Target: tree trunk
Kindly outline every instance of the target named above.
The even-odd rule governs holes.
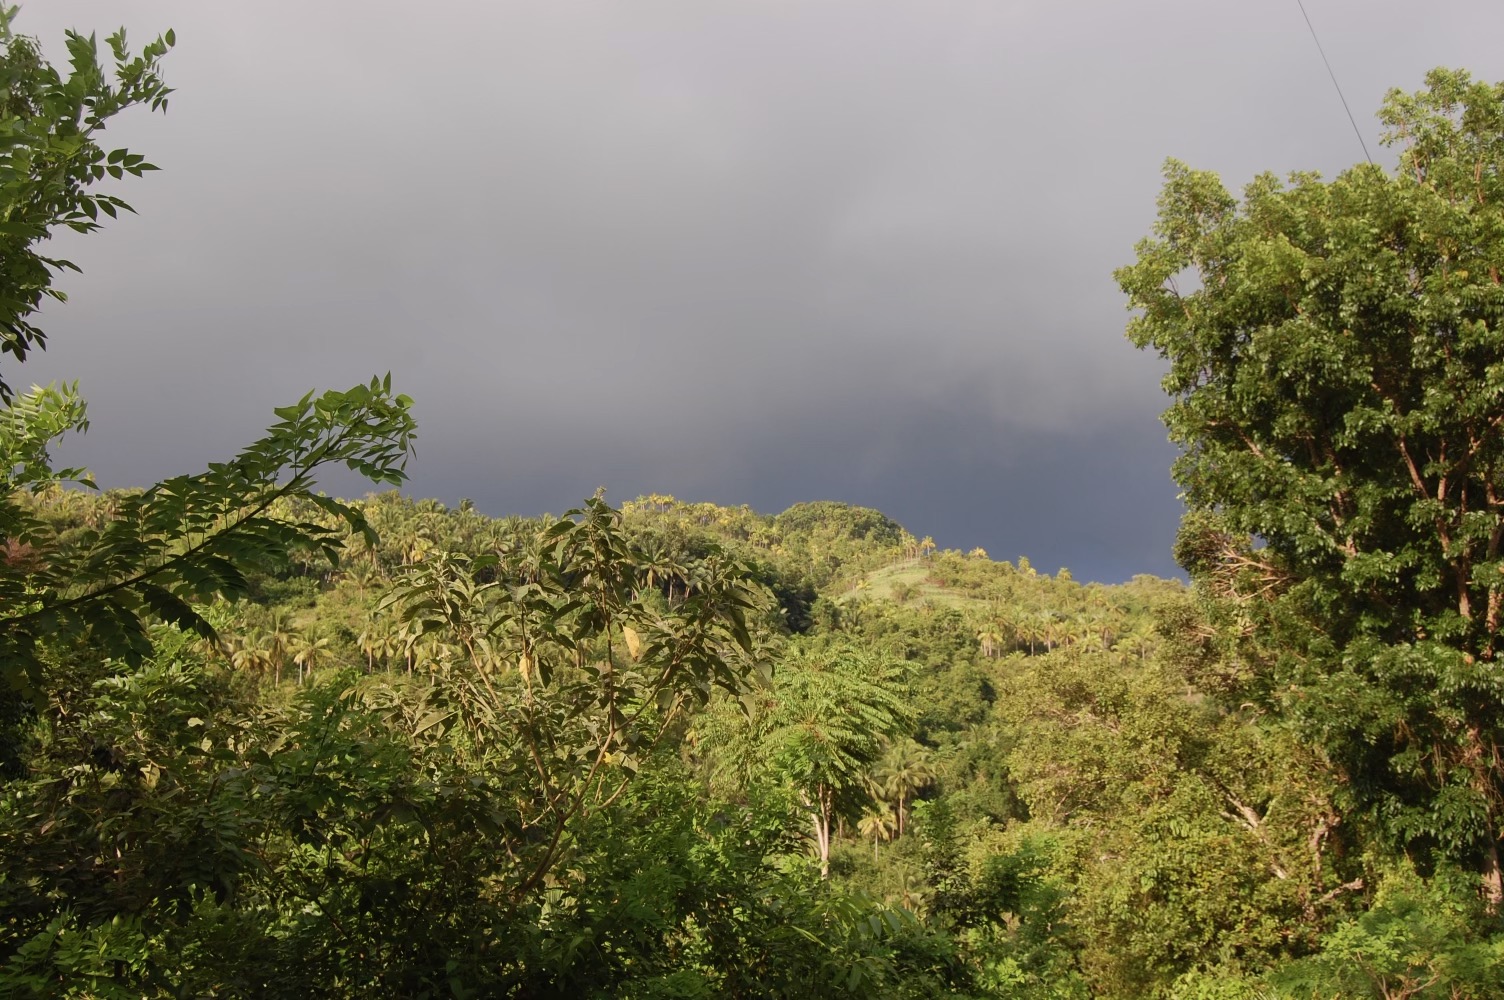
[[[1489,844],[1485,859],[1485,869],[1483,875],[1483,893],[1487,912],[1492,915],[1497,914],[1504,903],[1504,875],[1501,871],[1497,838]]]
[[[833,802],[829,789],[821,785],[816,788],[817,807],[814,815],[817,849],[820,863],[821,879],[828,879],[831,836],[831,817]]]
[[[828,817],[821,811],[817,811],[814,815],[814,819],[817,851],[820,864],[821,879],[828,879],[829,873],[830,828]]]

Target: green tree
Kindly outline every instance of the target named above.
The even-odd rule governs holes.
[[[300,685],[322,663],[330,645],[329,640],[325,637],[299,636],[291,650],[294,662],[298,669]]]
[[[1003,631],[998,621],[988,619],[977,629],[977,637],[983,656],[989,658],[993,657],[1006,640]]]
[[[912,709],[907,700],[906,667],[885,656],[847,645],[796,644],[779,666],[775,691],[776,702],[766,743],[773,764],[793,785],[810,814],[821,872],[828,875],[832,832],[838,818],[856,819],[872,800],[869,772],[881,759],[887,740],[907,731],[912,724]]]
[[[919,793],[933,785],[937,777],[928,749],[911,739],[905,739],[890,747],[884,756],[875,776],[875,782],[884,800],[892,803],[895,807],[898,836],[904,836],[910,800]]]
[[[388,623],[385,618],[373,611],[365,616],[363,627],[356,640],[357,647],[366,660],[367,673],[374,673],[377,659],[385,660],[391,644],[391,634]]]
[[[280,684],[281,674],[289,657],[301,638],[296,628],[291,623],[284,612],[276,612],[271,617],[264,638],[268,661],[274,672],[274,683]]]
[[[858,832],[865,837],[870,836],[873,840],[873,854],[876,861],[878,844],[882,841],[888,841],[899,835],[898,826],[898,818],[895,810],[889,803],[880,801],[869,806],[858,821]]]
[[[1453,871],[1442,871],[1430,880],[1421,880],[1407,863],[1383,877],[1368,911],[1335,927],[1322,941],[1319,953],[1276,970],[1270,978],[1288,996],[1336,996],[1395,1000],[1413,998],[1459,1000],[1497,996],[1504,973],[1504,938],[1484,936],[1491,922],[1481,910],[1475,891]]]
[[[575,828],[622,796],[643,759],[717,688],[740,693],[757,666],[760,639],[749,627],[770,600],[744,565],[715,553],[702,560],[695,587],[667,610],[644,585],[651,566],[640,564],[615,512],[598,496],[562,517],[536,526],[534,543],[517,546],[506,558],[439,552],[411,569],[386,602],[417,635],[440,641],[453,655],[435,656],[429,666],[440,705],[495,768],[527,783],[517,795],[516,839],[502,839],[518,870],[507,889],[517,903],[555,875],[555,864],[568,852]],[[482,583],[481,572],[495,570],[494,579]]]
[[[0,152],[0,350],[22,362],[31,350],[45,347],[46,335],[33,321],[45,298],[65,301],[66,295],[52,285],[54,272],[77,268],[68,261],[42,255],[36,249],[60,226],[85,234],[98,228],[100,215],[112,217],[131,207],[114,195],[92,193],[91,187],[108,176],[116,179],[157,169],[124,147],[107,151],[97,143],[108,120],[135,105],[165,110],[170,92],[159,76],[159,62],[175,41],[170,31],[146,46],[138,57],[127,52],[123,30],[105,40],[117,67],[112,76],[99,63],[96,39],[70,31],[66,37],[71,72],[64,76],[42,58],[35,41],[11,31],[17,7],[0,7]],[[9,403],[15,393],[7,380],[0,376],[0,402]]]
[[[270,669],[274,662],[266,636],[248,633],[241,636],[235,645],[231,657],[231,664],[235,669],[258,675]]]
[[[1140,315],[1129,323],[1129,339],[1169,360],[1167,426],[1183,451],[1174,468],[1190,509],[1177,548],[1182,561],[1206,590],[1241,607],[1250,632],[1268,641],[1252,691],[1297,720],[1345,772],[1343,788],[1376,832],[1392,843],[1442,854],[1482,872],[1494,905],[1503,900],[1498,843],[1504,831],[1504,643],[1504,256],[1504,86],[1475,82],[1464,72],[1435,70],[1419,94],[1390,93],[1379,116],[1400,153],[1397,172],[1363,164],[1326,183],[1314,174],[1257,177],[1236,201],[1213,175],[1169,162],[1155,232],[1116,276]]]

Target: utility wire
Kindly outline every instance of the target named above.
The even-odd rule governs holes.
[[[1337,79],[1329,61],[1326,56],[1310,18],[1304,7],[1303,0],[1297,0],[1298,5],[1335,88],[1344,109],[1363,150],[1365,157],[1369,163],[1373,163],[1364,139],[1338,83]]]

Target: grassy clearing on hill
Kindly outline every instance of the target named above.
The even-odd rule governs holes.
[[[955,592],[931,580],[931,563],[921,559],[906,559],[899,563],[874,570],[860,577],[855,585],[845,590],[838,599],[843,602],[856,599],[887,600],[902,604],[922,604],[926,602],[961,610],[985,608],[986,601]]]

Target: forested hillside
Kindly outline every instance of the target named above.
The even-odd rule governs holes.
[[[1504,995],[1500,637],[1504,632],[1504,360],[1504,89],[1438,70],[1425,91],[1386,105],[1402,169],[1357,168],[1336,180],[1259,178],[1239,203],[1211,176],[1171,163],[1157,230],[1118,277],[1137,312],[1129,336],[1163,355],[1188,512],[1177,551],[1190,583],[1145,576],[1110,586],[936,544],[875,510],[834,502],[800,503],[777,515],[653,494],[612,507],[602,494],[559,516],[497,518],[400,493],[417,423],[388,375],[276,409],[268,433],[230,460],[138,490],[97,491],[84,470],[54,468],[51,445],[88,424],[74,387],[17,389],[15,367],[46,344],[41,307],[65,266],[41,253],[59,228],[88,232],[127,206],[93,186],[151,169],[139,154],[100,146],[105,121],[129,107],[166,108],[168,34],[134,55],[114,36],[107,70],[94,40],[73,35],[63,72],[7,29],[0,95],[0,321],[7,361],[0,434],[0,995],[23,997],[321,997],[1484,998]],[[345,501],[318,492],[318,470],[352,468],[383,490]]]

